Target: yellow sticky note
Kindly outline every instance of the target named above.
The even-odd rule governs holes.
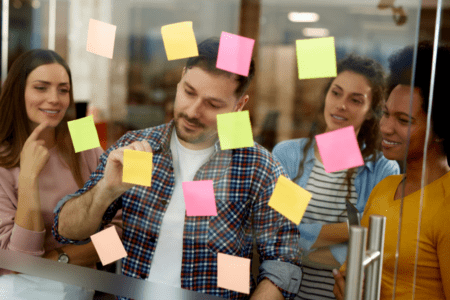
[[[93,116],[91,115],[86,117],[71,121],[68,122],[68,126],[74,147],[76,153],[87,150],[95,148],[100,147],[100,143],[97,131],[94,123]]]
[[[290,220],[294,223],[298,225],[302,218],[310,200],[311,200],[312,196],[309,192],[283,176],[280,176],[277,182],[273,193],[269,201],[268,205]]]
[[[167,56],[167,60],[172,60],[181,59],[185,58],[198,56],[198,48],[193,29],[193,23],[190,21],[162,26],[161,30],[163,41]]]
[[[122,181],[128,183],[146,186],[150,187],[151,183],[153,164],[152,162],[153,158],[153,154],[150,152],[139,151],[128,149],[124,149],[123,166],[123,174]]]
[[[236,112],[228,113],[217,115],[217,122],[218,134],[222,150],[249,147],[253,147],[254,145],[252,130],[250,122],[249,111],[242,111]]]
[[[330,77],[337,77],[336,57],[334,37],[326,37],[324,38],[317,38],[300,40],[296,40],[296,47],[299,79],[325,78]]]

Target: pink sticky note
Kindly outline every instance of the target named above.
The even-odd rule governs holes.
[[[87,44],[86,50],[93,53],[112,59],[113,55],[115,36],[116,30],[116,26],[107,23],[92,19],[90,19],[89,24]]]
[[[230,255],[221,253],[218,253],[217,258],[217,267],[218,271],[217,278],[217,286],[223,288],[235,291],[242,293],[249,294],[250,292],[250,259]]]
[[[114,226],[112,226],[99,232],[91,236],[91,239],[101,261],[104,266],[120,259],[127,256],[127,253]]]
[[[217,62],[216,67],[223,70],[244,76],[248,76],[251,60],[253,48],[255,40],[226,32],[222,32],[220,39]]]
[[[212,180],[206,180],[204,181],[198,181],[182,182],[182,186],[185,203],[186,211],[187,216],[216,216],[217,212],[214,192]]]
[[[326,172],[330,173],[355,167],[362,166],[364,163],[360,149],[357,140],[353,126],[350,126],[315,136],[321,158]]]

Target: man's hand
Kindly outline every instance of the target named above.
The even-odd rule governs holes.
[[[342,300],[344,299],[345,285],[345,279],[343,274],[336,269],[333,269],[333,276],[335,280],[335,284],[334,287],[333,292],[337,300]]]
[[[129,189],[134,186],[134,184],[126,183],[122,182],[123,168],[123,162],[124,150],[127,149],[135,150],[139,151],[152,152],[152,149],[150,145],[147,141],[136,141],[125,147],[118,148],[110,153],[108,157],[106,165],[103,179],[107,188],[109,189],[113,189],[119,193],[117,194],[121,194]]]

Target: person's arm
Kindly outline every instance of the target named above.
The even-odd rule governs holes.
[[[18,187],[18,203],[15,218],[15,223],[25,229],[32,231],[41,232],[45,230],[41,209],[39,193],[39,175],[48,160],[50,156],[48,150],[45,146],[45,141],[38,139],[41,132],[47,127],[47,123],[43,122],[36,127],[25,142],[20,155],[20,169]]]
[[[268,286],[273,287],[266,282],[269,280],[273,286],[277,288],[284,298],[294,298],[298,292],[301,280],[300,255],[299,242],[300,234],[296,225],[268,205],[268,201],[272,195],[277,180],[280,175],[288,176],[282,170],[278,162],[276,165],[270,167],[271,172],[262,178],[262,184],[257,196],[257,200],[253,203],[252,210],[252,219],[253,231],[256,237],[257,250],[260,256],[261,263],[259,270],[258,282],[263,286],[257,288],[259,295],[259,289],[265,290]]]
[[[319,248],[346,242],[349,240],[349,232],[347,222],[338,223],[328,224],[323,225],[319,234],[316,240],[310,248]]]
[[[66,253],[69,258],[69,263],[72,264],[87,267],[92,267],[100,260],[96,250],[92,242],[82,245],[67,245],[59,248],[65,253]],[[42,257],[56,261],[58,260],[59,254],[56,250],[52,250],[45,253]]]
[[[70,240],[84,240],[88,238],[97,231],[102,222],[103,215],[111,204],[126,191],[135,185],[122,182],[123,162],[123,153],[125,149],[150,152],[152,151],[150,143],[142,141],[138,141],[124,147],[113,150],[109,155],[104,170],[104,176],[94,187],[80,196],[71,199],[65,203],[56,213],[54,230],[58,232],[56,234]]]
[[[448,217],[450,212],[450,209],[446,209],[445,212],[440,212],[442,217],[435,220],[437,229],[439,233],[437,244],[437,254],[439,263],[439,267],[442,280],[442,284],[444,288],[444,292],[446,299],[450,299],[450,236],[449,232],[450,224],[448,221]],[[448,197],[447,200],[450,200]]]
[[[273,284],[270,280],[266,278],[261,281],[258,285],[255,291],[250,298],[250,300],[283,300],[285,299],[283,295],[278,288],[278,287]]]

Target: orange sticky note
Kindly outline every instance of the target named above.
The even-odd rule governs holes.
[[[218,272],[217,277],[217,286],[223,288],[230,290],[236,291],[241,293],[250,294],[250,259],[241,257],[234,256],[222,253],[217,253],[217,268]]]
[[[311,193],[310,193],[304,189],[285,177],[281,175],[278,179],[273,193],[269,201],[268,205],[290,220],[298,226],[312,197]]]
[[[150,187],[151,183],[153,163],[152,162],[153,156],[152,152],[137,151],[129,149],[125,149],[123,159],[123,172],[122,181],[128,183],[146,186]]]
[[[193,25],[191,21],[188,21],[162,26],[161,30],[163,41],[167,56],[167,60],[173,60],[186,58],[191,57],[198,56],[198,48],[193,29]]]
[[[98,254],[102,264],[104,266],[120,259],[127,256],[127,253],[117,232],[115,226],[112,226],[108,228],[91,236],[91,239],[96,250]]]
[[[90,19],[89,24],[87,44],[86,50],[89,52],[112,59],[113,55],[115,36],[116,30],[116,26],[103,22],[94,19]]]

